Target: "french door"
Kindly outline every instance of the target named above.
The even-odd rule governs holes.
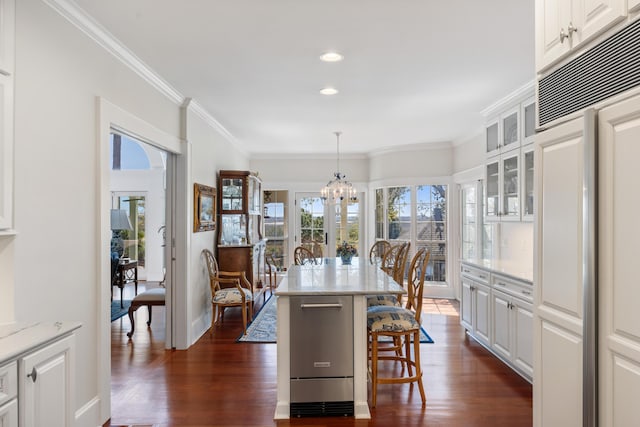
[[[293,247],[303,246],[310,250],[319,258],[336,257],[336,248],[344,241],[350,243],[358,249],[358,254],[364,254],[361,246],[362,224],[360,220],[362,207],[361,196],[354,202],[343,201],[340,205],[324,205],[319,193],[296,193],[295,203],[296,209],[296,233]]]

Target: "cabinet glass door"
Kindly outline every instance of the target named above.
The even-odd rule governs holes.
[[[502,143],[502,147],[503,151],[508,150],[517,146],[519,139],[518,112],[516,111],[503,117],[502,122],[503,128]]]
[[[523,161],[524,165],[523,172],[524,187],[523,194],[523,216],[532,218],[533,214],[534,194],[534,155],[533,146],[527,151],[523,151]]]
[[[499,161],[497,160],[486,165],[486,216],[489,218],[497,218],[499,211]]]
[[[223,211],[243,211],[243,192],[244,180],[241,178],[222,178],[222,196],[221,205]]]
[[[503,187],[502,212],[502,216],[508,216],[513,217],[518,216],[520,211],[519,200],[519,178],[518,161],[519,155],[517,154],[512,156],[503,158],[502,163]]]
[[[495,122],[486,127],[486,152],[489,153],[493,152],[497,152],[499,145],[498,126],[498,122]]]

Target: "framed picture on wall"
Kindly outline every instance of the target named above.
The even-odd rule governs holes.
[[[194,183],[194,232],[198,232],[215,230],[216,210],[216,189],[205,185]]]

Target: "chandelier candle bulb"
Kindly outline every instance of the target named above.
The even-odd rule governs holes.
[[[346,180],[346,176],[340,172],[339,163],[340,158],[339,153],[339,140],[342,132],[334,132],[337,139],[337,170],[334,174],[334,179],[330,180],[325,187],[321,189],[321,198],[324,203],[328,203],[331,205],[338,203],[345,199],[353,203],[356,199],[356,190],[350,182]]]

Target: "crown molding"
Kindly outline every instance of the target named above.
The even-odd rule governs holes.
[[[394,147],[390,147],[370,152],[368,156],[371,158],[378,157],[383,155],[402,152],[423,151],[433,150],[440,149],[449,149],[452,147],[452,143],[449,141],[442,141],[444,142],[422,143],[402,145]]]
[[[482,116],[489,117],[506,109],[535,95],[534,87],[535,79],[533,79],[499,100],[490,105],[480,112]]]
[[[42,0],[49,6],[126,66],[168,99],[179,106],[183,106],[187,102],[188,108],[213,128],[238,149],[245,151],[234,136],[196,101],[186,102],[188,99],[146,64],[133,52],[129,49],[112,34],[92,17],[71,0]]]

